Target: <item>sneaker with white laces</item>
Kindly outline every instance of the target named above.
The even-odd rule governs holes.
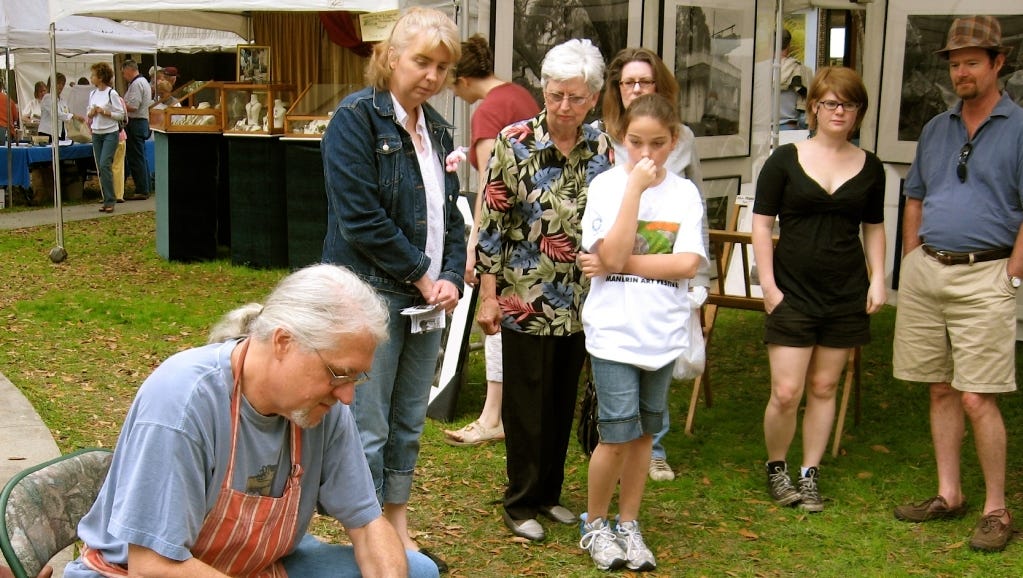
[[[626,567],[633,571],[650,571],[656,568],[655,558],[650,549],[646,546],[639,529],[638,520],[626,522],[619,522],[615,531],[619,545],[624,552],[627,560]]]
[[[770,496],[775,503],[779,506],[789,506],[794,504],[800,500],[800,493],[793,483],[788,473],[787,466],[783,460],[776,462],[769,462],[767,465],[767,479]]]
[[[808,512],[815,513],[823,511],[824,507],[823,501],[820,495],[818,484],[819,472],[817,467],[808,467],[805,477],[801,475],[798,481],[800,500],[798,508]]]
[[[607,520],[599,518],[589,522],[584,518],[581,524],[581,539],[579,543],[580,548],[587,550],[596,566],[599,570],[618,570],[627,564],[626,554],[619,544],[616,534],[612,530]]]
[[[652,457],[649,463],[648,471],[650,479],[654,481],[671,481],[675,479],[675,475],[672,469],[667,463],[665,458]]]

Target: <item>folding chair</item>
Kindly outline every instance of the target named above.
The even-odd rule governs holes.
[[[83,449],[23,470],[14,476],[0,492],[0,548],[15,578],[34,578],[53,556],[77,541],[77,529],[79,521],[91,508],[106,477],[113,453],[104,449]]]

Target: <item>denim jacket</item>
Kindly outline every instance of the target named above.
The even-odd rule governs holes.
[[[321,143],[328,208],[327,232],[323,248],[322,261],[346,266],[378,290],[416,296],[420,293],[413,283],[427,272],[430,262],[425,252],[427,236],[427,212],[425,190],[412,138],[397,122],[390,92],[369,87],[347,96],[336,109]],[[444,229],[443,258],[439,280],[448,280],[462,291],[466,253],[465,220],[456,205],[459,193],[458,179],[454,173],[445,173]],[[427,103],[422,108],[435,151],[442,167],[453,146],[451,126]]]

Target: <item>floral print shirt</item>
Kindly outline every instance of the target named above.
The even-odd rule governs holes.
[[[561,153],[549,135],[545,109],[536,117],[504,128],[498,136],[488,170],[477,248],[477,273],[496,275],[498,300],[502,313],[502,327],[532,335],[567,336],[582,330],[580,311],[589,288],[589,281],[581,272],[576,262],[582,239],[581,220],[586,204],[588,185],[594,177],[613,166],[613,143],[606,134],[587,124],[581,126],[577,142],[567,157]]]

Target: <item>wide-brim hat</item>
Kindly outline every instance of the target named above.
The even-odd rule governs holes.
[[[954,50],[965,48],[978,48],[994,50],[1008,55],[1012,48],[1002,45],[1002,36],[1000,23],[995,17],[984,15],[955,18],[948,32],[946,45],[934,53],[943,58],[948,58],[948,53]]]

